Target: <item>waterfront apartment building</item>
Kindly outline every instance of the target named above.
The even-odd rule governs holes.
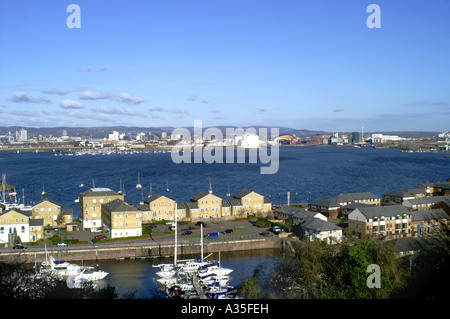
[[[400,237],[411,237],[412,233],[412,227],[411,220],[413,214],[401,205],[389,205],[386,206],[360,207],[348,214],[348,226],[349,230],[354,232],[361,237],[368,237],[373,236],[384,239],[392,239]]]
[[[440,209],[434,209],[422,210],[411,212],[412,218],[411,217],[412,228],[412,236],[420,237],[426,234],[437,232],[441,230],[441,224],[448,224],[450,217],[443,209],[439,208]]]
[[[142,218],[143,222],[159,221],[164,220],[173,221],[175,218],[175,201],[165,196],[159,194],[155,194],[144,200],[144,206],[148,206],[148,210],[145,211]],[[183,209],[178,209],[177,216],[179,220],[185,218],[185,212],[183,212]]]
[[[197,208],[193,205],[188,205],[189,210],[188,211],[188,217],[193,221],[206,219],[211,218],[220,218],[222,211],[222,199],[219,197],[212,194],[212,192],[206,193],[208,192],[199,192],[190,199],[191,203],[196,203]],[[193,209],[189,209],[192,207]]]
[[[380,205],[381,199],[380,197],[376,195],[369,192],[361,192],[359,193],[344,193],[328,199],[319,199],[309,203],[308,205],[310,210],[323,213],[329,218],[337,218],[341,214],[345,214],[347,209],[344,208],[351,204],[360,204],[373,205],[377,206]]]
[[[24,211],[14,208],[2,212],[0,215],[0,244],[12,245],[17,241],[17,237],[19,242],[29,242],[30,238],[29,223],[31,215],[30,211]]]
[[[412,210],[429,210],[435,205],[445,200],[450,200],[450,195],[446,195],[448,196],[432,196],[409,199],[402,202],[402,205],[406,207],[407,209]]]
[[[124,195],[119,194],[115,192],[108,188],[92,188],[79,194],[79,215],[82,222],[83,229],[94,229],[102,227],[102,222],[101,211],[102,213],[101,205],[112,201],[116,199],[124,200]]]
[[[48,226],[53,227],[65,226],[67,224],[73,222],[72,210],[62,209],[60,204],[52,200],[48,199],[44,199],[32,206],[32,214],[31,219],[42,219],[44,227]]]
[[[106,229],[112,239],[117,238],[141,236],[142,234],[142,218],[141,211],[136,207],[123,201],[122,199],[115,199],[101,205],[102,226]]]
[[[266,216],[265,215],[273,208],[269,199],[253,191],[247,190],[243,190],[233,195],[233,198],[239,200],[247,214],[248,215],[257,215],[257,214]]]

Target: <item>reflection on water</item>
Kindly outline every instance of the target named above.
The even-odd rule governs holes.
[[[115,287],[120,298],[127,298],[131,296],[135,298],[163,298],[164,294],[156,281],[157,277],[156,272],[160,270],[151,266],[159,263],[170,263],[174,260],[170,258],[158,259],[124,260],[99,260],[98,263],[100,269],[110,273],[103,281],[98,282],[99,286],[105,286],[108,284]],[[221,263],[223,267],[230,268],[234,270],[231,275],[230,285],[237,286],[242,280],[247,278],[253,274],[253,270],[259,265],[265,262],[276,255],[278,250],[274,249],[265,249],[263,250],[237,251],[235,252],[221,252],[220,257]],[[214,253],[207,260],[218,260],[220,254]],[[194,258],[199,256],[185,256],[182,258]]]

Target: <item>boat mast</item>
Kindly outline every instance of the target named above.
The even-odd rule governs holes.
[[[204,259],[203,255],[204,257],[203,242],[203,224],[199,225],[201,226],[201,261],[202,263]]]
[[[6,180],[6,174],[2,174],[2,199],[3,203],[6,203],[5,196],[5,190],[6,184],[5,186]]]
[[[178,266],[177,265],[177,204],[175,201],[175,239],[174,256],[174,267]]]
[[[142,185],[140,183],[140,177],[139,179],[140,175],[139,177],[140,173],[138,171],[138,185],[137,183],[136,188],[140,189],[141,187],[142,189]]]

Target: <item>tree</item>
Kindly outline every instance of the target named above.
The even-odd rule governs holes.
[[[287,299],[338,298],[344,299],[349,298],[389,298],[395,295],[405,287],[407,278],[409,273],[402,260],[397,257],[392,246],[378,241],[361,240],[351,246],[343,245],[323,245],[315,241],[304,241],[294,242],[288,246],[280,256],[276,257],[274,264],[265,276],[259,276],[260,289],[264,287],[269,287],[275,293],[275,297]],[[369,265],[379,265],[381,288],[370,288],[367,284],[367,280],[371,273],[367,272]],[[256,281],[255,276],[241,285],[255,296],[259,294],[255,290]],[[267,278],[264,282],[261,278]]]
[[[86,283],[80,288],[69,288],[65,280],[47,276],[41,277],[35,276],[35,271],[31,265],[24,263],[20,259],[10,263],[0,263],[0,299],[8,298],[9,299],[113,299],[118,297],[114,287],[109,285],[103,288],[95,288],[92,283]]]
[[[337,257],[335,271],[331,273],[333,284],[333,291],[329,291],[336,297],[341,298],[371,298],[384,299],[389,298],[406,286],[406,280],[408,276],[408,270],[403,263],[402,260],[397,257],[393,246],[386,243],[364,239],[357,242],[352,246],[342,246],[340,253]],[[370,288],[367,284],[367,279],[370,274],[368,271],[368,265],[377,265],[380,269],[380,274],[381,288]]]

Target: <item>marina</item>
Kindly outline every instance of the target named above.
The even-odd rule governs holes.
[[[201,225],[200,242],[200,248],[201,252],[200,257],[195,259],[183,260],[178,261],[178,254],[177,209],[175,205],[174,232],[174,251],[173,264],[158,264],[153,266],[160,270],[155,274],[161,279],[156,279],[158,283],[164,286],[167,298],[174,299],[232,299],[236,298],[236,291],[233,286],[229,286],[229,279],[228,275],[233,272],[233,269],[222,267],[220,263],[220,251],[217,263],[206,259],[211,255],[204,257],[203,234],[203,225]]]

